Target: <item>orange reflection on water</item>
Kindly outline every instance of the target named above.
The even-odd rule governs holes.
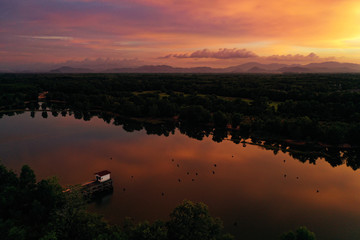
[[[226,229],[241,239],[276,239],[280,233],[304,224],[316,232],[319,239],[353,239],[360,235],[360,197],[358,193],[360,189],[360,176],[350,168],[344,165],[334,168],[323,160],[318,160],[316,165],[301,162],[281,152],[276,155],[258,146],[250,145],[244,147],[229,141],[218,143],[212,141],[210,137],[200,141],[188,137],[177,132],[169,137],[146,135],[145,131],[129,133],[125,132],[122,128],[107,124],[96,118],[88,122],[74,121],[71,117],[61,118],[50,117],[44,122],[40,119],[41,125],[27,122],[27,117],[7,125],[16,128],[20,123],[28,124],[28,133],[34,136],[44,134],[39,126],[50,132],[46,138],[33,139],[25,138],[18,143],[8,142],[6,148],[17,144],[17,151],[8,155],[5,164],[13,169],[20,169],[21,164],[27,163],[34,169],[40,179],[53,175],[59,176],[62,185],[83,183],[93,178],[93,173],[106,169],[112,172],[114,184],[114,194],[102,202],[95,202],[89,208],[100,213],[113,223],[119,223],[127,216],[133,217],[137,220],[167,219],[171,210],[184,199],[206,202],[209,206],[212,215],[220,217],[224,220]],[[12,162],[11,157],[19,157],[20,161]],[[11,128],[7,128],[8,135],[11,135]],[[27,144],[32,144],[32,148],[27,148]],[[45,123],[51,126],[44,127]]]

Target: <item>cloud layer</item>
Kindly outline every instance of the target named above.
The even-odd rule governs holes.
[[[173,58],[178,59],[187,59],[191,58],[196,59],[206,58],[213,59],[221,59],[225,60],[230,59],[247,59],[247,61],[252,60],[262,62],[266,61],[267,62],[289,62],[293,63],[314,62],[334,60],[334,57],[322,58],[313,52],[307,55],[297,54],[278,55],[264,56],[260,56],[253,52],[246,49],[236,49],[238,48],[228,49],[224,48],[217,51],[212,51],[207,49],[199,50],[189,53],[168,54],[162,57],[159,57],[159,59],[169,59]]]
[[[254,53],[245,49],[238,49],[234,48],[232,49],[222,48],[224,49],[220,49],[217,51],[212,51],[207,49],[199,50],[196,51],[189,54],[188,53],[182,54],[170,54],[163,57],[161,58],[172,58],[170,57],[177,58],[209,58],[224,59],[245,58],[251,58],[256,57],[258,56]]]
[[[302,62],[315,62],[321,60],[327,60],[334,59],[333,57],[324,59],[321,59],[318,55],[314,53],[311,53],[307,55],[296,54],[294,55],[290,54],[286,55],[274,55],[266,57],[264,58],[267,60],[276,62],[283,61]]]

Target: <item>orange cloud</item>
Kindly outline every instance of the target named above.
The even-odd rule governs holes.
[[[234,48],[232,49],[222,48],[224,49],[220,49],[217,51],[212,51],[207,49],[199,50],[198,50],[190,54],[184,53],[186,54],[170,54],[161,58],[168,58],[172,57],[177,58],[214,58],[219,59],[240,58],[251,58],[256,57],[258,56],[254,53],[245,49],[238,49]]]
[[[277,61],[275,62],[281,61],[300,62],[308,62],[327,61],[336,59],[334,57],[324,58],[320,58],[317,54],[313,53],[311,53],[307,55],[296,54],[294,55],[290,54],[286,55],[273,55],[263,58],[269,61]]]
[[[260,56],[253,52],[245,49],[235,49],[237,48],[229,49],[224,48],[217,51],[212,51],[207,49],[199,50],[195,51],[191,53],[169,54],[158,59],[162,59],[202,59],[200,58],[209,59],[230,60],[245,59],[245,61],[248,61],[248,58],[261,62],[283,62],[283,61],[295,63],[306,62],[316,62],[334,60],[334,57],[322,58],[313,52],[307,55],[297,54],[276,55],[264,56]]]

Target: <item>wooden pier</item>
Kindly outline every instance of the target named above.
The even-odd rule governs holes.
[[[79,185],[73,187],[65,190],[64,192],[67,192],[72,191],[71,189],[81,192],[86,198],[91,198],[105,193],[109,193],[113,191],[113,182],[110,176],[110,172],[106,170],[94,174],[96,175],[95,176],[95,180]]]
[[[104,193],[113,191],[113,184],[112,179],[109,179],[109,180],[102,182],[96,181],[96,180],[82,185],[81,192],[82,192],[84,196],[89,197]]]

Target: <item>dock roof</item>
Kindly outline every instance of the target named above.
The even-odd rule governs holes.
[[[105,170],[101,171],[93,174],[97,175],[102,176],[112,173],[111,172],[107,170]]]

